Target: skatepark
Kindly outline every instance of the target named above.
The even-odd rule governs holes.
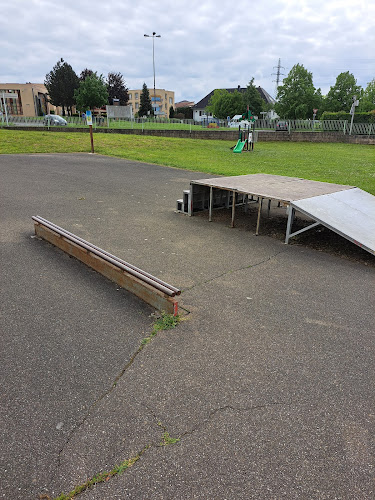
[[[176,200],[191,182],[207,181],[207,174],[88,154],[38,154],[1,156],[2,263],[2,380],[1,495],[7,499],[55,498],[125,460],[135,459],[129,469],[77,495],[81,499],[272,498],[372,498],[374,494],[374,335],[374,256],[343,238],[355,250],[348,256],[320,250],[268,235],[269,220],[255,236],[256,209],[249,230],[237,210],[236,226],[231,228],[231,204],[210,224],[205,213],[192,217],[176,212]],[[149,305],[54,246],[35,235],[32,217],[38,215],[181,290],[179,301],[180,322],[176,329],[161,331],[139,352],[141,341],[150,334],[156,311]]]

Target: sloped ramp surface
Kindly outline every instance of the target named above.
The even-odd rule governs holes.
[[[371,253],[375,255],[375,196],[372,195],[358,188],[354,188],[346,190],[299,200],[291,202],[291,206],[295,209],[301,212]]]

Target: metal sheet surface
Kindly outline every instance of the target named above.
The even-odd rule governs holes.
[[[318,196],[339,191],[347,190],[353,188],[353,186],[341,185],[308,180],[299,178],[265,174],[250,174],[248,175],[234,176],[195,180],[191,181],[191,184],[210,186],[223,189],[232,190],[251,195],[288,202],[314,196]]]
[[[372,195],[358,188],[355,188],[344,191],[307,198],[292,202],[291,206],[318,221],[325,226],[353,242],[358,245],[375,254],[375,196]]]

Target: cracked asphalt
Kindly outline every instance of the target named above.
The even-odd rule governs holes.
[[[284,245],[282,240],[239,227],[231,229],[223,217],[209,224],[206,217],[188,217],[174,212],[176,202],[191,179],[208,178],[203,174],[88,154],[70,155],[0,155],[1,188],[1,388],[0,497],[8,500],[50,498],[69,491],[97,473],[110,470],[125,460],[141,455],[131,469],[77,496],[82,500],[143,499],[374,499],[374,328],[375,322],[374,267],[299,245]],[[137,354],[142,339],[151,334],[153,309],[51,245],[34,237],[31,215],[39,215],[182,289],[183,320],[176,329],[162,331]],[[164,445],[162,436],[165,432],[177,443]]]

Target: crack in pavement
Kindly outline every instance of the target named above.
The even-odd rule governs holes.
[[[161,421],[154,410],[147,405],[143,404],[144,408],[153,416],[156,424],[163,432],[162,438],[165,441],[159,442],[153,441],[142,448],[142,449],[136,456],[137,462],[150,448],[160,448],[174,444],[182,440],[183,437],[192,435],[195,432],[202,428],[220,412],[228,411],[245,412],[253,411],[275,406],[289,406],[294,403],[291,401],[287,402],[284,401],[280,402],[268,403],[247,407],[237,407],[233,405],[227,405],[216,408],[210,411],[207,418],[193,427],[193,428],[184,432],[177,438],[171,438],[168,429]],[[51,480],[47,487],[49,487],[52,481],[52,478]],[[106,392],[110,394],[111,390]],[[42,494],[39,498],[43,498]],[[87,419],[88,415],[84,417]],[[68,437],[71,439],[72,435]],[[46,498],[50,498],[48,495]]]
[[[285,253],[288,249],[284,249],[254,264],[249,265],[227,271],[208,279],[204,281],[199,282],[189,287],[182,290],[182,293],[189,291],[195,288],[214,281],[217,279],[222,277],[242,270],[254,268],[267,262],[271,260],[281,254]]]
[[[47,485],[48,488],[53,481],[61,465],[61,457],[66,447],[70,442],[75,434],[84,424],[89,417],[92,411],[102,400],[110,395],[116,387],[118,382],[133,363],[136,358],[145,347],[142,343],[135,352],[131,356],[129,360],[124,367],[115,378],[109,389],[105,391],[89,406],[87,411],[83,418],[79,422],[74,425],[61,449],[59,450],[57,458],[57,463],[54,471]]]
[[[194,427],[190,430],[186,431],[180,435],[180,439],[185,436],[191,435],[195,432],[200,429],[216,416],[216,414],[220,412],[224,412],[228,410],[236,412],[249,412],[275,406],[289,406],[293,404],[293,401],[286,402],[285,401],[281,402],[267,403],[261,405],[257,405],[248,407],[237,407],[230,405],[226,405],[215,409],[211,411],[206,419]]]

